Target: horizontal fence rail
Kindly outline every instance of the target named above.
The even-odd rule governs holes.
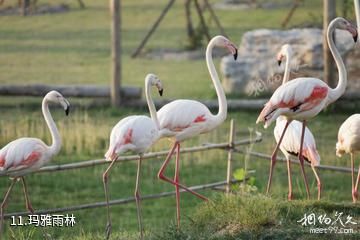
[[[329,165],[320,165],[315,167],[318,169],[321,169],[334,171],[341,172],[351,172],[351,168],[345,167],[341,167]],[[243,154],[249,154],[258,158],[261,159],[270,161],[271,160],[271,156],[266,154],[255,152],[248,152],[237,148],[233,151],[235,152]],[[291,163],[300,164],[299,160],[290,159],[290,161]],[[277,161],[278,160],[285,162],[286,162],[286,158],[282,157],[277,157]],[[305,165],[311,166],[310,165],[310,163],[304,161]],[[354,172],[358,172],[357,168],[356,170],[355,168]]]
[[[50,214],[66,212],[75,211],[95,208],[104,207],[108,204],[105,202],[97,202],[93,203],[85,204],[61,208],[49,209],[35,211],[35,214],[41,215],[42,214]],[[226,185],[228,181],[222,181],[218,182],[211,183],[189,187],[189,189],[194,191],[214,188]],[[175,190],[170,192],[164,192],[156,194],[147,195],[141,196],[141,200],[145,200],[156,199],[171,196],[176,194]],[[131,197],[127,198],[119,199],[109,201],[109,205],[118,205],[130,203],[135,201],[135,197]],[[12,213],[3,214],[5,218],[9,218],[13,216],[24,216],[29,215],[29,212],[16,212]],[[232,179],[231,183],[237,183],[244,180]],[[180,189],[180,192],[185,192],[185,189]]]

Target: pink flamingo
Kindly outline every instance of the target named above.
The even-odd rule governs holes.
[[[288,178],[289,190],[288,196],[288,200],[292,200],[292,183],[291,176],[290,155],[298,156],[299,152],[301,132],[301,122],[294,120],[289,124],[287,131],[284,135],[283,140],[280,146],[280,150],[282,151],[286,158],[287,162]],[[311,167],[314,173],[315,177],[317,181],[318,189],[318,200],[320,200],[321,194],[321,182],[319,177],[314,166],[318,166],[320,163],[320,156],[316,148],[315,138],[314,137],[310,130],[306,126],[304,135],[303,150],[302,152],[303,158],[311,163]],[[290,61],[292,54],[292,49],[290,45],[286,44],[282,46],[281,50],[278,55],[278,60],[279,66],[284,58],[286,59],[285,70],[282,84],[284,84],[289,80],[290,70]],[[279,116],[276,120],[276,125],[274,129],[274,135],[277,143],[279,141],[282,129],[285,127],[287,121],[284,116]]]
[[[206,50],[206,58],[207,66],[217,94],[219,105],[219,112],[214,116],[205,105],[197,101],[184,99],[172,101],[161,108],[158,112],[158,116],[161,130],[163,131],[163,136],[173,138],[174,140],[174,144],[164,162],[158,173],[158,178],[175,185],[176,189],[177,226],[180,227],[180,198],[179,187],[180,187],[201,199],[207,200],[207,198],[189,189],[185,186],[179,183],[179,169],[180,147],[180,142],[198,135],[209,132],[217,127],[226,119],[227,113],[227,103],[225,94],[222,87],[212,59],[212,51],[214,46],[225,47],[234,55],[235,61],[237,57],[237,49],[234,44],[224,37],[222,36],[215,36],[209,43]],[[164,176],[164,172],[175,151],[176,148],[176,157],[175,176],[174,180]]]
[[[353,114],[343,123],[339,129],[338,134],[338,141],[336,144],[336,155],[340,157],[345,153],[350,153],[351,158],[352,178],[352,196],[354,204],[357,200],[357,195],[358,185],[360,177],[360,166],[359,168],[358,175],[356,180],[356,184],[354,184],[354,158],[355,152],[360,150],[360,114]]]
[[[35,138],[19,138],[9,143],[0,150],[0,174],[10,176],[12,181],[3,199],[0,210],[1,214],[0,233],[1,235],[4,218],[4,211],[8,198],[15,183],[20,179],[22,183],[24,195],[25,195],[26,207],[33,215],[34,213],[28,194],[27,188],[24,177],[25,175],[35,171],[50,161],[52,157],[60,152],[61,144],[61,139],[57,128],[48,108],[49,102],[59,103],[65,110],[67,116],[69,112],[69,103],[61,94],[56,91],[50,91],[44,98],[42,102],[42,109],[43,115],[48,126],[52,137],[52,145],[50,146],[46,145],[42,140]]]
[[[145,88],[146,98],[151,117],[140,115],[129,116],[119,121],[114,127],[111,132],[110,139],[110,145],[108,150],[105,155],[107,160],[112,162],[103,174],[103,181],[107,206],[107,215],[108,221],[106,229],[107,239],[108,239],[111,233],[111,222],[109,205],[108,182],[108,178],[109,172],[115,163],[119,155],[126,152],[131,151],[139,155],[135,191],[135,196],[139,229],[141,240],[143,237],[143,232],[141,210],[140,202],[141,198],[139,189],[140,173],[142,159],[144,152],[158,140],[161,135],[159,131],[159,124],[156,111],[155,106],[151,97],[151,86],[156,86],[161,97],[163,91],[162,84],[159,78],[153,74],[148,74],[145,79]]]
[[[331,51],[336,62],[339,73],[339,81],[337,86],[334,90],[325,83],[319,79],[313,78],[297,78],[282,85],[276,90],[261,112],[256,122],[265,122],[264,128],[266,128],[276,119],[281,115],[285,116],[287,121],[281,135],[276,147],[271,157],[271,163],[268,183],[266,192],[268,193],[271,185],[271,181],[277,153],[287,128],[292,120],[298,120],[303,122],[301,135],[299,152],[303,152],[303,143],[306,124],[306,120],[313,118],[324,108],[335,101],[345,92],[347,81],[347,73],[342,59],[334,43],[333,37],[333,33],[336,27],[337,28],[349,31],[352,35],[355,42],[357,39],[357,29],[344,18],[338,17],[331,21],[327,30],[327,40]],[[302,154],[299,154],[302,174],[305,181],[308,199],[310,196],[308,185],[303,164],[304,159]]]

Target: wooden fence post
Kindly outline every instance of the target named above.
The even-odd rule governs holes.
[[[336,4],[335,0],[324,0],[323,3],[323,48],[324,70],[324,75],[323,77],[325,82],[327,82],[330,87],[334,87],[335,66],[333,58],[327,42],[327,29],[330,22],[335,18],[336,14]]]
[[[235,137],[235,132],[234,121],[235,120],[231,119],[230,124],[229,140],[229,144],[227,164],[227,178],[226,183],[227,181],[226,189],[226,193],[229,194],[231,190],[232,172],[232,164],[233,152]]]
[[[111,25],[111,83],[111,102],[112,106],[117,107],[120,105],[120,101],[121,95],[120,97],[121,77],[121,44],[120,29],[121,27],[120,0],[110,0]]]

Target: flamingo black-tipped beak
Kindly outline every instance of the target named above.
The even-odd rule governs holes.
[[[70,109],[69,105],[65,110],[66,117],[67,116],[68,116]]]
[[[235,53],[233,55],[235,61],[236,61],[238,56],[238,51],[236,47],[235,49]]]
[[[356,44],[358,38],[358,34],[357,33],[354,37],[353,35],[353,39]]]
[[[161,89],[158,91],[160,96],[164,95],[163,94],[163,89]]]
[[[281,60],[276,61],[278,62],[278,66],[280,66],[282,62]]]

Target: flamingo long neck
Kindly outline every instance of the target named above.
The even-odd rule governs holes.
[[[359,33],[360,27],[360,5],[359,0],[354,0],[354,5],[356,17],[358,31]]]
[[[338,69],[338,73],[339,77],[338,84],[335,89],[330,89],[329,95],[328,104],[333,102],[335,101],[342,96],[345,91],[347,83],[347,74],[344,63],[339,52],[336,47],[334,42],[333,35],[335,28],[336,21],[333,21],[329,26],[327,32],[327,39],[329,46],[331,52],[333,56]]]
[[[47,98],[46,97],[43,99],[42,106],[42,111],[46,122],[50,131],[52,138],[52,144],[49,148],[50,154],[53,155],[57,154],[60,150],[61,146],[61,139],[58,130],[52,117],[49,111],[48,102]]]
[[[153,120],[157,127],[157,129],[160,129],[159,125],[159,121],[158,121],[156,109],[152,98],[151,95],[151,83],[149,78],[146,78],[145,83],[145,91],[146,99],[150,114],[152,120]]]
[[[214,41],[211,41],[208,45],[206,51],[206,60],[207,66],[215,88],[218,99],[219,108],[218,113],[214,116],[216,124],[220,124],[221,123],[226,119],[227,113],[227,102],[225,94],[220,82],[217,72],[212,59],[212,52],[214,45]]]
[[[286,59],[285,68],[282,84],[284,84],[289,81],[290,75],[290,62],[291,54],[288,50],[286,53],[286,57],[285,55]]]

